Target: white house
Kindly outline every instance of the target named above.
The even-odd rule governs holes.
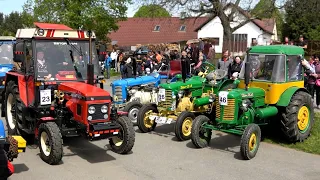
[[[237,10],[234,16],[234,22],[231,22],[230,24],[232,28],[248,20],[250,20],[234,32],[232,36],[232,45],[230,52],[239,53],[241,54],[243,52],[252,44],[253,40],[257,40],[258,45],[266,45],[270,44],[271,40],[278,40],[277,29],[275,19],[264,19],[260,20],[256,19],[252,19],[249,13],[238,7],[234,6]],[[217,16],[210,19],[206,22],[196,29],[199,38],[209,38],[215,40],[215,49],[216,53],[222,53],[223,41],[223,27],[219,18]],[[231,11],[232,4],[226,5],[225,12],[228,16]]]

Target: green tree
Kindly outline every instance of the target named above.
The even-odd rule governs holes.
[[[23,22],[21,14],[18,12],[12,12],[8,15],[6,15],[1,17],[1,13],[0,16],[0,22],[1,20],[0,25],[1,28],[0,35],[9,36],[15,36],[17,29],[22,28],[23,28]]]
[[[317,12],[320,12],[320,4],[318,0],[288,0],[285,6],[285,12],[286,10],[285,18],[285,22],[286,20],[284,31],[283,33],[291,39],[298,39],[299,35],[303,35],[308,38],[311,39],[315,37],[314,33],[320,23],[320,14]]]
[[[260,19],[267,18],[274,18],[276,19],[277,31],[278,36],[281,41],[282,39],[282,30],[284,21],[283,20],[284,18],[279,9],[275,6],[274,1],[275,0],[260,0],[251,12],[251,14]]]
[[[89,30],[90,29],[94,31],[99,39],[105,40],[107,33],[118,29],[117,21],[122,20],[126,19],[127,4],[131,2],[131,0],[111,0],[107,1],[103,0],[80,0],[76,1],[70,0],[28,0],[25,4],[23,10],[27,13],[31,15],[36,19],[42,22],[55,23],[61,23],[70,26],[71,28],[78,29],[81,27],[84,29]]]
[[[139,10],[135,13],[133,17],[142,17],[149,18],[166,17],[171,17],[171,15],[166,9],[159,5],[153,4],[149,4],[151,5],[144,5],[139,8]]]

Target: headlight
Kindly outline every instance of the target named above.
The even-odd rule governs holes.
[[[88,113],[90,114],[94,114],[95,112],[95,107],[91,106],[88,108]]]
[[[184,91],[179,91],[178,94],[179,98],[182,98],[184,93]]]
[[[103,105],[101,108],[101,112],[103,113],[107,113],[108,111],[108,106],[107,105]]]

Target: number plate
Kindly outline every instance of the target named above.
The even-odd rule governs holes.
[[[222,92],[219,92],[219,104],[222,105],[228,105],[228,98],[227,97],[229,92],[224,91],[220,91]]]
[[[47,105],[51,104],[51,90],[40,90],[40,104],[43,105]]]
[[[72,75],[66,75],[66,78],[74,78],[74,76]]]
[[[165,89],[159,89],[159,95],[158,93],[159,97],[159,101],[165,101]]]

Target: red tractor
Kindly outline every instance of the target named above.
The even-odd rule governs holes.
[[[2,118],[5,114],[9,135],[14,135],[19,134],[38,140],[42,160],[49,164],[57,164],[61,161],[63,154],[63,137],[70,137],[84,135],[90,140],[105,139],[109,139],[110,146],[114,152],[121,154],[125,154],[132,150],[135,140],[135,134],[132,122],[127,117],[119,115],[115,106],[112,105],[112,98],[108,92],[103,89],[103,84],[104,80],[99,69],[98,58],[94,45],[95,34],[90,31],[73,30],[67,26],[55,24],[35,23],[36,28],[28,29],[18,29],[16,36],[17,41],[14,47],[14,61],[19,66],[14,70],[10,71],[6,74],[5,83],[5,89],[2,95],[3,99],[2,106]],[[104,55],[105,48],[99,52]]]

